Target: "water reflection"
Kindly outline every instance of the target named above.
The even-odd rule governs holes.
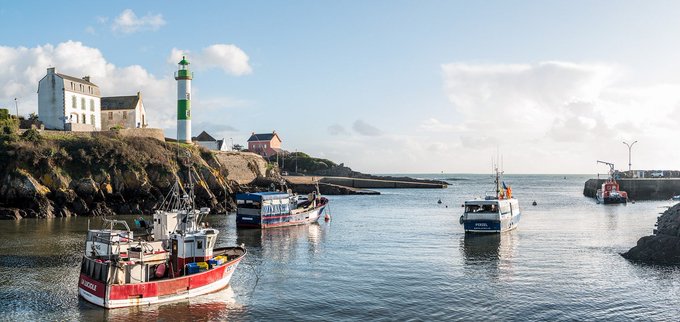
[[[107,310],[89,303],[82,299],[79,300],[79,304],[80,320],[88,321],[101,320],[130,321],[161,320],[168,321],[183,320],[188,321],[201,320],[225,320],[231,318],[237,318],[242,315],[245,310],[243,306],[237,303],[233,289],[230,286],[222,290],[202,297],[188,299],[184,301],[161,304]]]
[[[266,229],[239,229],[237,232],[237,244],[243,243],[251,254],[256,256],[270,258],[283,262],[287,262],[295,258],[298,248],[302,247],[306,247],[310,253],[318,253],[318,247],[324,237],[323,231],[319,223],[314,222],[310,224],[297,226],[281,227]]]
[[[500,234],[466,234],[461,238],[460,242],[464,260],[466,274],[480,277],[484,276],[495,280],[504,279],[512,275],[512,259],[514,255],[516,244],[516,234],[512,231]]]

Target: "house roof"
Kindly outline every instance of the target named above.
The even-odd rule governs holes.
[[[215,138],[210,135],[205,131],[202,131],[199,135],[193,138],[192,137],[192,141],[217,141]]]
[[[138,104],[139,98],[138,94],[133,96],[127,96],[105,97],[101,97],[101,110],[126,110],[135,109]]]
[[[280,137],[277,136],[279,135],[275,132],[270,132],[272,133],[265,133],[259,134],[253,133],[249,139],[248,138],[248,142],[255,141],[271,141],[275,136],[281,141]]]
[[[57,73],[55,74],[64,79],[75,82],[80,83],[98,88],[99,87],[95,84],[91,82],[84,79],[71,76],[59,73]]]

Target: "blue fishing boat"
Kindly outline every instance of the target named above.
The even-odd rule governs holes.
[[[460,224],[463,225],[466,233],[498,233],[511,230],[517,227],[520,221],[521,213],[518,200],[512,196],[512,189],[503,182],[501,177],[502,173],[496,167],[495,184],[495,190],[491,194],[487,193],[485,197],[464,201],[464,213],[460,218]]]
[[[237,227],[246,228],[263,228],[287,226],[305,224],[317,221],[328,205],[328,199],[316,193],[312,193],[306,196],[296,195],[284,192],[259,192],[255,193],[236,194],[237,210],[237,214],[236,221]]]

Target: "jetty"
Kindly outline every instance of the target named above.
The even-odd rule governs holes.
[[[667,200],[676,195],[680,194],[680,178],[625,178],[621,179],[617,179],[620,189],[627,192],[629,199],[636,200]],[[585,183],[583,192],[584,196],[595,198],[596,192],[606,180],[604,179],[588,179]]]
[[[396,188],[411,189],[415,188],[420,189],[424,188],[429,189],[439,189],[446,188],[447,184],[443,182],[434,182],[414,179],[408,180],[392,180],[386,179],[364,178],[341,177],[329,176],[282,176],[290,185],[294,186],[298,189],[304,190],[303,186],[312,186],[318,184],[322,186],[339,188],[349,194],[378,194],[380,193],[370,189],[394,189]]]

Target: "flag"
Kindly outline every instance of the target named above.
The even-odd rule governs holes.
[[[507,187],[504,181],[502,183],[503,189],[507,190]]]

